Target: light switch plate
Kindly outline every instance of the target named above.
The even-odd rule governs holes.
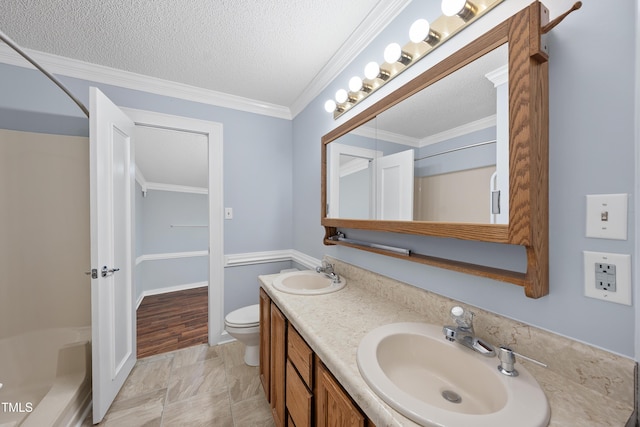
[[[586,195],[586,237],[622,240],[627,240],[627,216],[628,194],[623,194]]]
[[[631,257],[627,254],[604,253],[584,251],[584,292],[585,296],[626,305],[631,305]],[[602,264],[615,265],[615,291],[611,291],[603,289],[599,289],[596,282],[596,264]]]

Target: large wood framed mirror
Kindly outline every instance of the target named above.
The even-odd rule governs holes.
[[[344,245],[524,286],[527,297],[537,298],[548,294],[548,58],[541,40],[542,27],[548,22],[548,9],[537,1],[322,137],[322,161],[321,222],[326,231],[324,243],[328,245]],[[412,253],[402,254],[374,247],[367,247],[335,239],[339,228],[372,230],[525,246],[527,255],[527,269],[524,273]]]

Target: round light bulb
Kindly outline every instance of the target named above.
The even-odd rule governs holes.
[[[384,58],[386,62],[392,64],[398,61],[401,57],[402,53],[402,49],[399,44],[395,43],[390,43],[385,49],[384,54]]]
[[[326,112],[331,113],[334,111],[335,111],[336,107],[337,106],[335,101],[331,100],[327,100],[324,105],[324,106]]]
[[[359,92],[362,88],[363,82],[361,78],[357,76],[355,76],[350,79],[349,83],[349,87],[350,91],[355,92]]]
[[[443,0],[441,6],[442,11],[444,15],[449,16],[454,16],[460,13],[464,8],[467,2],[466,0]]]
[[[364,73],[366,78],[370,80],[377,78],[380,73],[380,68],[377,62],[370,62],[365,66]]]
[[[346,102],[348,98],[348,94],[346,90],[342,89],[340,89],[336,92],[335,97],[335,101],[336,99],[337,103],[342,103]]]
[[[409,32],[409,36],[410,40],[414,43],[419,43],[423,41],[428,38],[430,30],[430,26],[429,22],[425,19],[417,19],[411,26]]]

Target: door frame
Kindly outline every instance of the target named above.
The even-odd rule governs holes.
[[[340,216],[339,204],[340,198],[340,178],[342,173],[340,165],[340,156],[343,154],[368,160],[370,162],[383,155],[382,151],[375,150],[338,143],[333,143],[326,148],[329,150],[328,195],[328,205],[325,209],[326,216],[337,218]],[[373,215],[375,211],[375,173],[370,177],[372,178],[369,197],[370,203],[369,210],[369,214]]]
[[[209,233],[209,275],[208,298],[208,342],[210,346],[218,344],[224,331],[224,227],[223,204],[223,125],[220,123],[149,111],[120,107],[133,120],[136,126],[147,126],[187,132],[195,132],[207,136],[208,150],[208,187]]]

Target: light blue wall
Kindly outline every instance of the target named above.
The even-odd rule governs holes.
[[[582,8],[549,33],[547,41],[550,48],[550,156],[550,193],[549,206],[550,228],[550,295],[537,300],[527,299],[521,287],[343,247],[326,247],[322,245],[323,230],[320,226],[320,138],[336,125],[330,114],[324,112],[323,103],[354,74],[362,74],[361,67],[371,58],[379,58],[387,42],[408,39],[406,32],[414,17],[405,17],[411,6],[397,18],[402,25],[391,25],[315,100],[294,121],[293,133],[294,137],[294,248],[317,258],[327,254],[425,289],[582,341],[628,356],[634,357],[635,308],[583,297],[583,250],[634,254],[634,113],[635,57],[635,2],[628,0],[605,1],[585,0]],[[362,239],[394,244],[432,255],[498,263],[522,270],[526,267],[524,251],[519,247],[361,231],[350,235]],[[629,239],[625,241],[585,239],[585,194],[630,193]],[[608,22],[616,24],[608,27],[607,37],[593,30]],[[553,17],[565,11],[553,2],[548,2]]]
[[[224,143],[224,205],[234,209],[234,218],[224,222],[224,253],[229,254],[287,249],[293,246],[291,225],[292,221],[292,125],[291,121],[122,88],[68,77],[58,77],[85,105],[89,105],[89,86],[97,86],[118,106],[163,113],[222,123]],[[87,118],[60,90],[35,70],[0,64],[0,128],[51,133],[88,136],[89,127]],[[277,262],[274,268],[268,264],[234,267],[233,272],[225,271],[225,282],[234,282],[237,286],[226,286],[225,299],[236,305],[254,304],[258,301],[258,284],[255,272],[271,273],[282,266]],[[173,278],[171,268],[167,266],[150,267],[151,263],[137,270],[137,276],[148,274],[159,286],[167,285]],[[201,273],[195,273],[189,280],[197,281],[206,280]],[[197,264],[206,258],[192,261],[194,269],[203,270]],[[144,248],[137,246],[136,255],[142,254]],[[141,289],[137,289],[137,297],[141,295]]]
[[[148,190],[143,198],[141,188],[136,184],[136,247],[140,248],[136,256],[201,251],[206,251],[208,247],[208,195],[200,194],[153,190]],[[158,292],[163,288],[179,286],[208,281],[208,266],[207,257],[186,257],[173,259],[144,260],[136,266],[137,277],[136,289],[139,297],[142,292]],[[170,227],[173,225],[205,225],[205,227]]]
[[[208,195],[200,194],[153,190],[147,190],[146,197],[142,198],[141,203],[143,211],[141,230],[143,239],[142,250],[144,255],[163,253],[169,253],[199,251],[208,250]],[[172,225],[203,225],[206,227],[172,227]]]
[[[322,246],[323,229],[320,225],[320,138],[337,124],[323,109],[323,104],[371,59],[380,60],[387,42],[407,39],[406,30],[418,15],[412,7],[438,8],[440,2],[413,2],[326,90],[292,121],[257,115],[103,84],[95,84],[118,105],[224,123],[225,206],[234,207],[234,220],[225,221],[225,254],[293,248],[319,259],[326,253],[382,274],[624,355],[633,356],[635,308],[583,297],[582,251],[586,250],[634,254],[634,149],[635,3],[631,0],[598,1],[586,0],[581,10],[573,14],[547,36],[550,49],[550,294],[538,300],[527,299],[520,287],[351,249]],[[35,71],[0,64],[0,128],[88,135],[88,125],[74,105],[61,100],[65,98]],[[526,268],[523,248],[481,243],[370,232],[353,232],[350,236],[409,247],[422,253],[520,269]],[[630,193],[629,239],[625,241],[585,239],[585,194]],[[226,268],[225,304],[236,306],[257,302],[257,273],[278,271],[281,265],[263,265]],[[86,104],[89,96],[89,81],[62,77],[62,81]],[[569,1],[548,3],[554,17],[566,9]],[[594,30],[611,21],[606,38]],[[513,0],[498,8],[520,2],[524,8],[529,2]],[[601,319],[614,319],[614,328]],[[562,3],[562,10],[552,9]]]

